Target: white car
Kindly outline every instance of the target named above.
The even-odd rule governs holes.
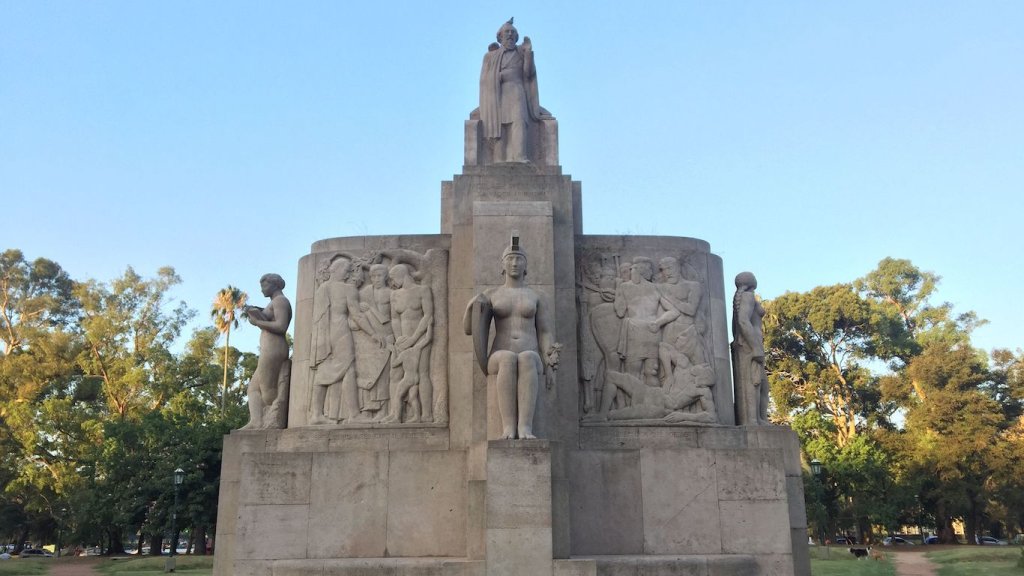
[[[1009,544],[1006,540],[1000,540],[990,536],[983,536],[978,539],[977,543],[981,545],[997,545],[1004,546]]]

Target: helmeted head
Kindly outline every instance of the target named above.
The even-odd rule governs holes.
[[[496,34],[497,41],[503,48],[510,49],[515,46],[519,38],[518,32],[513,23],[514,18],[510,18],[510,20],[503,24]]]
[[[502,277],[507,275],[514,278],[525,277],[527,272],[527,257],[525,252],[517,242],[509,246],[503,251],[501,259],[502,265]]]
[[[746,288],[750,290],[753,290],[757,288],[757,281],[755,276],[750,271],[745,271],[738,274],[735,278],[735,285],[737,289],[741,289]]]
[[[636,283],[640,283],[640,278],[650,282],[653,278],[654,267],[653,262],[649,257],[638,256],[633,259],[633,263],[631,269],[631,280]]]

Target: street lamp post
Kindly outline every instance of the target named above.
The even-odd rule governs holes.
[[[822,490],[822,497],[821,501],[824,514],[823,523],[819,526],[820,538],[820,545],[827,545],[826,533],[828,520],[827,504],[824,492],[824,483],[822,478],[823,474],[823,464],[816,458],[811,461],[810,465],[812,473],[818,482]],[[828,546],[825,550],[829,551]]]
[[[173,478],[174,490],[174,505],[172,511],[170,554],[165,564],[165,572],[175,572],[175,556],[177,545],[177,522],[176,524],[179,496],[179,489],[184,479],[184,471],[179,467],[174,472]]]
[[[61,511],[61,515],[58,519],[58,531],[55,554],[56,558],[60,558],[61,554],[62,538],[62,533],[65,521],[67,509],[62,507]]]

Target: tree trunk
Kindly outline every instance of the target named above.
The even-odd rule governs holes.
[[[30,532],[27,527],[23,527],[19,534],[19,538],[15,544],[14,554],[20,554],[24,548],[24,542],[28,539]]]
[[[193,553],[197,555],[206,555],[207,553],[206,543],[207,537],[207,529],[204,523],[199,525],[194,528],[194,549]]]
[[[124,554],[123,538],[121,537],[122,533],[120,528],[112,527],[107,530],[107,548],[106,555]]]
[[[981,544],[978,540],[978,509],[974,493],[968,492],[968,496],[970,504],[968,514],[964,516],[965,532],[965,538],[968,544]]]
[[[221,415],[223,416],[225,412],[227,391],[228,387],[228,357],[230,337],[230,324],[229,324],[225,333],[226,337],[224,350],[223,367],[222,399],[221,408]]]
[[[150,556],[157,556],[161,555],[162,551],[162,535],[158,533],[150,534]]]

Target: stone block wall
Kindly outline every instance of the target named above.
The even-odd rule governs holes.
[[[582,429],[579,449],[567,451],[567,477],[570,506],[571,555],[575,558],[599,558],[598,573],[616,573],[612,568],[623,564],[669,562],[668,557],[703,557],[717,565],[734,561],[744,565],[756,561],[758,574],[775,575],[806,574],[806,530],[796,436],[790,429],[770,427],[651,427],[589,426]]]
[[[369,558],[467,558],[468,491],[465,452],[449,450],[445,427],[389,429],[368,427],[361,429],[291,429],[271,431],[235,432],[226,438],[218,521],[215,575],[236,575],[245,565],[274,566],[286,561],[315,573],[315,567],[331,560]]]

